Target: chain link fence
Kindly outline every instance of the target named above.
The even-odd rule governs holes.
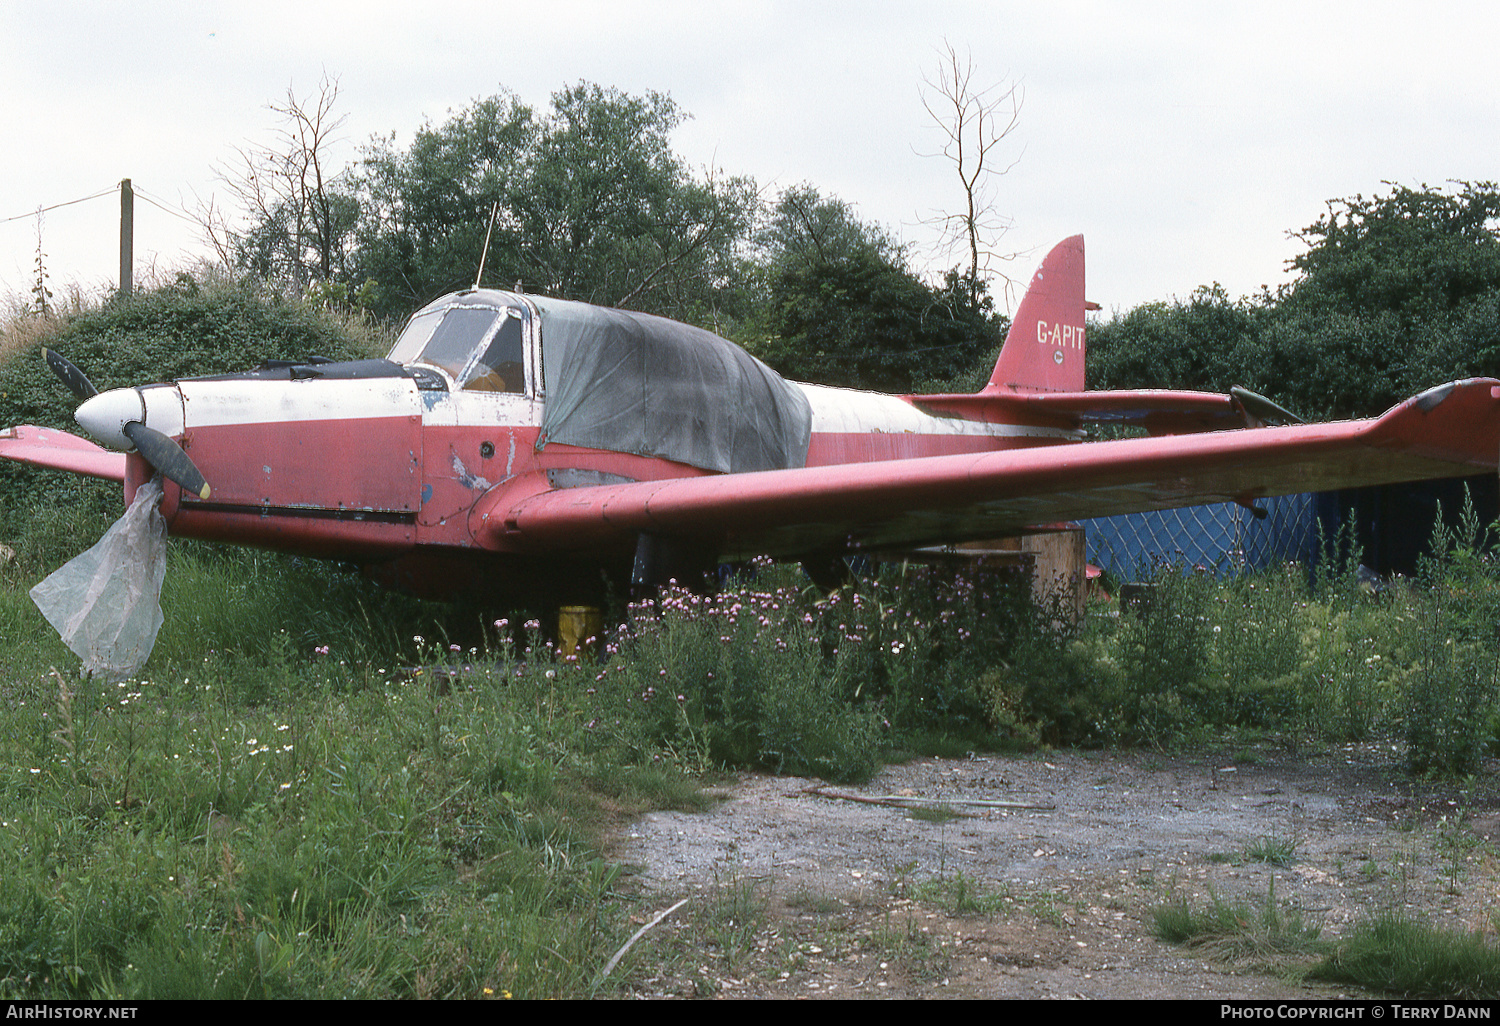
[[[1225,503],[1078,521],[1085,529],[1088,561],[1126,583],[1145,580],[1160,563],[1176,563],[1205,568],[1223,576],[1294,560],[1308,566],[1317,559],[1319,539],[1315,494],[1309,493],[1258,500],[1268,515],[1261,519],[1239,504]]]

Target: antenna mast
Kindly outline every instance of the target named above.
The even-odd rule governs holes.
[[[488,220],[485,239],[478,270],[473,288],[479,290],[493,227],[498,211],[498,199],[492,206],[491,216]]]

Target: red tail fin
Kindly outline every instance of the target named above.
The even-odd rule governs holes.
[[[985,392],[1074,392],[1083,390],[1085,353],[1084,238],[1079,234],[1060,243],[1051,250],[1039,266],[1016,313]]]

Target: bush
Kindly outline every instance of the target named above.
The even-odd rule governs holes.
[[[28,423],[74,430],[73,413],[78,401],[41,362],[41,345],[57,350],[82,369],[99,390],[251,369],[268,359],[302,359],[315,354],[343,360],[383,354],[388,342],[368,326],[305,303],[284,301],[267,294],[249,282],[179,274],[171,285],[96,306],[61,321],[48,334],[21,330],[22,324],[7,327],[6,336],[25,336],[25,345],[3,347],[7,354],[0,362],[0,425]],[[26,524],[43,506],[72,507],[95,486],[71,476],[42,472],[7,462],[0,464],[0,537],[15,539],[27,533]]]
[[[894,730],[908,736],[951,734],[977,741],[989,735],[992,719],[991,700],[980,681],[1032,630],[1033,619],[1049,617],[1034,608],[1029,580],[1014,571],[918,564],[887,564],[818,603],[815,610],[825,653],[838,652],[849,698],[878,704]]]

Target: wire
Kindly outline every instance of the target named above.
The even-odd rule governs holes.
[[[119,185],[115,185],[94,194],[77,199],[42,207],[21,215],[0,219],[0,224],[32,218],[39,214],[103,197],[117,192]]]
[[[169,214],[196,225],[200,224],[199,220],[188,214],[183,207],[173,208],[166,205],[167,201],[163,200],[157,200],[137,187],[133,186],[134,194],[143,199],[148,203]]]

